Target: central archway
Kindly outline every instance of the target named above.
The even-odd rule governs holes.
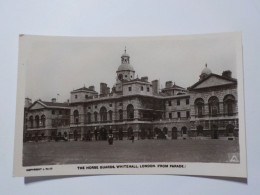
[[[130,137],[133,136],[133,131],[132,127],[129,127],[127,131],[128,133],[128,139],[132,138]]]
[[[203,136],[203,126],[199,125],[198,127],[197,125],[197,136]]]
[[[100,131],[100,140],[107,140],[107,132],[106,128],[101,128]]]
[[[118,134],[119,140],[123,140],[123,130],[124,129],[120,128]]]
[[[212,139],[218,139],[219,134],[218,131],[218,126],[216,125],[212,125]]]
[[[172,129],[172,139],[177,139],[177,129],[178,128],[174,127]]]

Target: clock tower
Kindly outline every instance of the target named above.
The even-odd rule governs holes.
[[[122,91],[122,82],[125,81],[129,81],[134,79],[135,75],[135,71],[133,67],[130,63],[130,57],[126,52],[126,47],[124,51],[124,52],[121,57],[121,65],[119,66],[117,71],[116,88],[117,91]]]

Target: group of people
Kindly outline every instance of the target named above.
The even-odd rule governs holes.
[[[109,145],[112,145],[113,143],[114,137],[113,139],[113,134],[109,134],[108,137],[108,141]],[[134,141],[134,135],[131,135],[130,140],[132,140],[132,144]]]

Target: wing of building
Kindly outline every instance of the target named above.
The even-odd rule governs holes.
[[[237,82],[237,80],[231,77],[231,71],[224,71],[222,75],[213,74],[207,66],[202,70],[199,81],[187,89],[177,85],[171,81],[167,81],[164,89],[159,89],[160,84],[158,80],[154,80],[150,82],[147,76],[139,78],[135,76],[135,72],[134,68],[130,63],[130,57],[125,51],[121,57],[121,63],[116,72],[117,78],[112,88],[108,87],[107,83],[100,83],[100,93],[96,92],[94,86],[84,87],[71,91],[70,98],[70,103],[45,102],[38,100],[25,109],[25,131],[26,136],[36,137],[41,135],[47,139],[52,139],[53,136],[62,136],[77,140],[106,140],[109,134],[113,134],[115,139],[130,139],[134,136],[137,139],[217,139],[235,139],[238,135]]]
[[[58,103],[54,97],[50,102],[39,100],[35,101],[32,105],[30,98],[26,98],[25,116],[25,129],[26,129],[24,137],[24,141],[29,141],[33,140],[36,141],[40,140],[53,139],[57,137],[67,137],[67,133],[69,132],[70,128],[70,110],[69,103]]]

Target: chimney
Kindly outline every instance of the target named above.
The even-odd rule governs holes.
[[[32,100],[29,98],[25,98],[25,102],[24,107],[27,108],[32,105]]]
[[[106,90],[106,94],[109,94],[110,92],[110,87],[107,87]]]
[[[51,99],[52,103],[56,103],[56,98],[53,98]]]
[[[93,91],[95,91],[95,87],[93,86],[89,86],[89,89]]]
[[[172,81],[166,81],[165,86],[165,88],[171,88],[173,84]]]
[[[227,71],[223,71],[222,76],[229,78],[232,78],[232,72],[229,70],[225,70]]]
[[[105,83],[100,83],[100,94],[106,94],[107,88],[107,84]]]
[[[141,81],[148,82],[148,77],[146,76],[142,77],[141,76]]]
[[[157,80],[153,80],[152,82],[152,86],[154,94],[158,94],[159,92],[159,81]]]

